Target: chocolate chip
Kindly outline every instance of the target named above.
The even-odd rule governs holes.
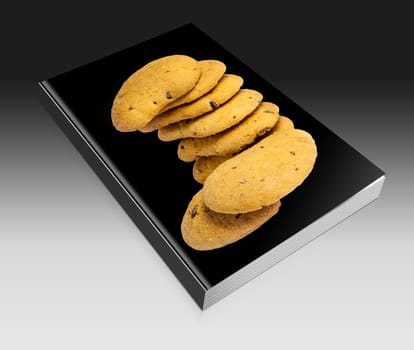
[[[294,151],[290,151],[290,154],[295,155],[295,152]]]
[[[198,214],[197,210],[197,206],[196,206],[192,209],[191,214],[191,219],[192,219]]]
[[[214,109],[218,107],[218,104],[214,101],[210,101],[209,103],[212,109]]]
[[[157,101],[153,101],[153,104],[156,105],[157,103]]]
[[[169,91],[167,91],[166,94],[166,98],[168,99],[172,99],[173,97]]]
[[[233,119],[237,119],[235,118],[238,116],[234,115],[232,117]]]
[[[241,184],[246,184],[247,182],[247,180],[246,179],[242,179],[238,182]]]

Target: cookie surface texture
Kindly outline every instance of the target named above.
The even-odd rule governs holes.
[[[211,90],[215,86],[222,77],[226,70],[226,66],[223,62],[216,60],[200,60],[199,64],[201,72],[199,79],[194,87],[187,93],[173,102],[169,104],[164,108],[162,112],[169,110],[180,105],[188,103],[193,101],[199,98]]]
[[[219,133],[237,124],[255,110],[262,100],[263,96],[260,92],[250,89],[240,89],[240,91],[227,102],[213,111],[191,120],[187,120],[163,127],[158,130],[158,137],[164,141],[173,141],[181,138],[194,137],[205,137]]]
[[[186,138],[180,141],[177,152],[180,159],[187,162],[192,161],[201,156],[216,156],[237,153],[251,144],[259,137],[274,127],[278,120],[279,116],[278,114],[279,110],[278,106],[269,102],[262,102],[254,112],[232,128],[226,130],[221,133],[204,138]]]
[[[277,133],[271,134],[251,147],[245,150],[218,166],[206,179],[202,191],[202,198],[206,206],[215,211],[228,214],[254,211],[271,204],[279,200],[291,192],[301,184],[311,172],[315,163],[317,155],[317,150],[315,142],[311,135],[305,131],[296,129],[278,131]]]
[[[257,211],[244,214],[225,214],[213,212],[205,206],[202,200],[201,191],[199,191],[191,200],[182,219],[181,227],[182,237],[187,244],[194,249],[203,251],[215,249],[223,247],[235,242],[247,236],[265,223],[278,212],[280,205],[279,201],[269,206]]]
[[[157,116],[149,123],[144,127],[139,130],[142,132],[151,132],[164,126],[176,123],[183,120],[196,118],[217,108],[222,104],[226,102],[236,94],[240,89],[244,81],[242,77],[232,74],[224,74],[224,75],[213,89],[205,95],[192,102],[164,112]]]
[[[278,131],[292,129],[294,128],[294,124],[290,118],[283,116],[279,116],[279,118],[276,124],[272,129],[270,132],[271,133],[280,132]]]
[[[193,88],[199,79],[201,72],[198,61],[186,55],[170,55],[151,61],[131,75],[122,85],[114,99],[111,111],[111,116],[113,125],[118,131],[125,132],[137,131],[153,119],[162,109],[188,92]]]
[[[219,156],[197,157],[193,165],[192,172],[193,177],[198,183],[203,184],[208,176],[212,173],[214,169],[218,167],[220,164],[229,159],[234,155],[231,154],[227,154],[229,155]]]

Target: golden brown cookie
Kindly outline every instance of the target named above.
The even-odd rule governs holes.
[[[277,122],[279,117],[278,113],[279,109],[277,105],[269,102],[262,102],[252,113],[238,124],[233,127],[218,134],[202,138],[186,138],[181,140],[178,146],[178,158],[186,162],[190,162],[201,156],[214,156],[230,154],[239,152],[255,141],[259,136],[263,135],[268,131],[274,127]]]
[[[217,108],[235,95],[240,89],[243,83],[243,78],[237,75],[231,74],[224,74],[224,75],[213,89],[205,95],[192,102],[175,108],[162,113],[154,118],[144,127],[139,130],[142,132],[151,132],[164,126],[188,119],[196,118]]]
[[[114,99],[111,111],[112,123],[117,130],[123,132],[137,131],[144,126],[160,112],[167,105],[189,92],[196,84],[200,76],[200,64],[194,59],[185,55],[172,55],[160,58],[150,62],[131,75],[122,85]]]
[[[228,214],[254,211],[276,202],[291,192],[303,182],[313,169],[317,155],[317,149],[314,140],[310,134],[303,130],[291,129],[271,134],[259,142],[218,166],[206,179],[202,191],[203,203],[212,210]]]
[[[270,132],[271,133],[280,132],[278,131],[292,129],[294,128],[294,123],[288,118],[284,116],[280,116],[276,124],[272,129]]]
[[[205,137],[219,133],[237,124],[255,110],[262,100],[263,96],[260,92],[250,89],[240,89],[239,92],[223,105],[209,113],[203,115],[197,118],[183,121],[163,127],[158,130],[158,137],[163,141],[173,141],[181,138],[194,137]]]
[[[197,157],[193,165],[192,171],[193,177],[198,183],[203,184],[205,180],[210,173],[222,163],[233,156],[231,153],[227,155],[221,156]]]
[[[195,86],[187,93],[175,101],[167,105],[162,111],[163,112],[184,104],[189,103],[199,98],[208,92],[215,87],[224,74],[226,70],[226,66],[223,62],[216,60],[200,60],[199,63],[201,72],[200,77]]]
[[[201,156],[196,158],[193,167],[192,171],[193,177],[198,183],[203,184],[208,176],[212,173],[214,169],[218,167],[223,162],[233,157],[240,152],[229,154],[218,156]],[[279,132],[283,130],[289,129],[293,129],[293,122],[288,118],[284,116],[279,116],[278,123],[278,128],[274,127],[266,134],[263,137],[270,135],[270,133],[274,133]]]
[[[223,247],[233,243],[247,236],[265,223],[278,212],[280,205],[280,201],[276,202],[269,206],[253,212],[240,214],[225,214],[214,212],[205,206],[202,200],[201,190],[191,200],[186,210],[182,220],[181,227],[182,237],[187,244],[194,249],[202,251],[211,250]]]

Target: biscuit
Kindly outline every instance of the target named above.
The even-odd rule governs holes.
[[[212,173],[214,169],[218,167],[223,162],[233,157],[240,152],[216,156],[200,156],[196,158],[193,167],[192,171],[193,177],[198,183],[203,184],[208,176]],[[266,137],[272,133],[280,132],[280,131],[294,128],[293,123],[290,119],[284,116],[280,116],[277,122],[278,128],[274,127],[266,134],[261,137]]]
[[[178,146],[178,158],[186,162],[190,162],[201,156],[213,156],[230,154],[239,152],[255,141],[259,137],[274,127],[278,120],[279,116],[278,114],[279,110],[278,106],[269,102],[263,102],[252,113],[238,124],[231,128],[226,130],[221,133],[203,138],[186,138],[181,140]]]
[[[282,130],[294,129],[294,124],[290,118],[283,116],[279,116],[279,118],[276,124],[269,133],[269,134],[281,131]]]
[[[225,214],[214,212],[205,206],[202,200],[201,191],[198,191],[191,200],[186,210],[182,220],[181,227],[182,237],[187,244],[194,249],[202,251],[211,250],[223,247],[233,243],[247,236],[265,223],[277,213],[280,207],[280,201],[256,211],[242,214]]]
[[[291,192],[301,184],[311,172],[316,161],[317,153],[315,142],[311,135],[305,131],[297,129],[290,129],[271,134],[259,142],[219,165],[205,180],[202,191],[203,203],[212,210],[223,213],[231,214],[254,211],[276,202]]]
[[[166,106],[179,98],[191,90],[197,82],[201,73],[198,61],[186,55],[172,55],[157,59],[148,63],[130,76],[122,85],[114,99],[111,111],[112,122],[114,126],[118,131],[125,132],[137,131],[145,125],[161,111]]]
[[[200,60],[199,63],[201,72],[200,77],[195,86],[187,93],[173,102],[167,105],[162,111],[163,112],[169,110],[173,108],[193,101],[197,99],[205,94],[215,87],[224,74],[226,70],[226,66],[223,62],[216,60]]]
[[[161,141],[173,141],[181,138],[194,137],[205,137],[219,133],[237,124],[255,110],[262,100],[263,95],[256,90],[248,89],[241,89],[230,100],[218,108],[197,118],[189,120],[182,121],[174,124],[168,125],[158,129],[158,136]]]
[[[215,87],[209,92],[198,99],[192,102],[175,108],[162,113],[151,120],[151,122],[139,130],[142,132],[151,132],[164,126],[184,120],[198,117],[206,113],[210,112],[229,100],[231,98],[239,91],[243,83],[243,78],[237,75],[231,74],[224,74]]]
[[[229,154],[228,155],[218,156],[201,157],[197,157],[193,165],[192,172],[194,180],[201,184],[203,184],[206,178],[210,175],[212,171],[225,161],[229,159],[234,155]]]

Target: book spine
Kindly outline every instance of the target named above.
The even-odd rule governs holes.
[[[188,292],[199,307],[203,308],[204,300],[207,288],[197,277],[190,267],[183,259],[180,255],[161,233],[155,222],[148,215],[139,200],[136,194],[132,195],[132,191],[127,188],[127,184],[122,180],[122,176],[116,172],[115,167],[111,165],[109,160],[104,158],[104,156],[97,146],[92,144],[92,140],[82,128],[75,122],[75,118],[71,117],[71,113],[48,82],[43,81],[38,83],[38,92],[40,100],[43,106],[52,117],[59,127],[86,161],[135,224]]]

